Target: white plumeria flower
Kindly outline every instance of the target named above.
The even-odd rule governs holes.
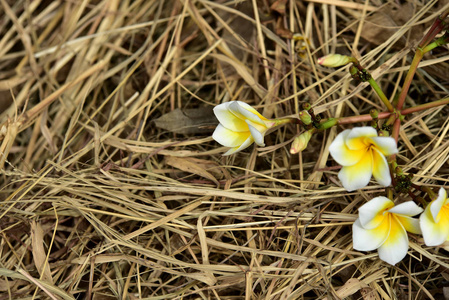
[[[240,101],[231,101],[219,105],[214,108],[215,115],[220,123],[216,128],[212,136],[215,141],[226,147],[230,147],[232,148],[222,155],[229,155],[242,150],[248,147],[254,142],[260,146],[265,146],[264,141],[264,135],[269,129],[276,125],[276,121],[268,119],[264,117],[248,104]]]
[[[365,187],[369,182],[372,175],[378,183],[384,186],[388,186],[392,183],[386,156],[398,153],[396,142],[393,137],[386,137],[378,136],[376,130],[372,127],[358,127],[350,130],[345,130],[339,134],[337,136],[330,146],[329,151],[336,162],[343,166],[338,175],[344,187],[347,191],[353,191]]]
[[[353,225],[353,248],[360,251],[372,251],[378,248],[379,258],[392,265],[396,264],[406,256],[409,245],[407,231],[417,234],[421,233],[418,219],[411,218],[424,210],[411,201],[405,202],[396,206],[392,201],[385,197],[381,196],[373,199],[359,208],[359,217]]]
[[[440,188],[439,193],[437,198],[428,204],[424,212],[419,219],[424,241],[427,246],[436,246],[440,245],[449,239],[449,200],[445,189]]]

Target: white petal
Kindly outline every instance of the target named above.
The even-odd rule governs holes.
[[[248,104],[244,102],[240,101],[234,101],[237,102],[240,106],[240,107],[247,110],[256,115],[261,119],[264,120],[268,120],[258,112],[258,111]]]
[[[388,220],[384,220],[377,228],[367,230],[362,227],[359,218],[353,223],[353,249],[361,251],[370,251],[374,250],[378,248],[383,244],[386,239],[388,235],[389,229],[389,224]]]
[[[258,116],[262,116],[259,113],[255,114],[252,110],[248,110],[246,107],[250,105],[244,106],[243,106],[242,102],[238,101],[234,101],[229,104],[229,107],[230,111],[238,117],[242,119],[248,119],[255,123],[259,124],[260,125],[265,126],[265,124],[261,118]]]
[[[367,126],[365,127],[356,127],[352,129],[346,138],[345,141],[349,149],[353,150],[357,150],[362,149],[370,145],[367,143],[370,141],[369,137],[373,137],[377,136],[377,132],[373,127]]]
[[[419,219],[421,229],[425,244],[428,246],[437,246],[442,244],[448,239],[449,235],[449,208],[443,207],[438,223],[435,222],[431,212],[430,203],[421,215]]]
[[[264,133],[259,132],[255,127],[251,125],[251,124],[247,119],[247,123],[252,136],[255,141],[257,145],[262,146],[262,147],[265,146],[264,141]]]
[[[228,147],[239,147],[249,138],[251,134],[249,131],[245,132],[235,132],[230,130],[219,124],[216,128],[212,136],[214,140],[221,144],[222,145]]]
[[[351,130],[345,130],[339,134],[331,144],[329,148],[329,151],[334,160],[339,164],[343,166],[350,166],[356,164],[362,157],[366,151],[354,150],[350,150],[346,145],[345,140]]]
[[[397,144],[394,138],[390,137],[380,137],[376,136],[371,138],[371,141],[382,154],[387,155],[397,154],[398,153]]]
[[[245,149],[251,145],[254,141],[251,135],[243,144],[238,147],[236,147],[229,149],[225,154],[224,152],[223,156],[227,156],[235,153]]]
[[[445,189],[441,188],[440,188],[439,192],[438,197],[429,204],[431,213],[435,222],[438,222],[438,215],[440,211],[442,206],[445,204],[447,196]]]
[[[341,180],[342,184],[347,191],[353,191],[364,187],[368,184],[370,179],[372,175],[373,164],[371,151],[367,151],[360,161],[356,164],[351,166],[344,166],[340,171],[338,175],[339,179]]]
[[[226,128],[235,132],[243,132],[248,131],[248,129],[247,125],[244,120],[238,117],[229,110],[229,105],[233,102],[228,102],[215,106],[213,110],[215,115],[220,123],[221,124]]]
[[[359,211],[359,218],[361,226],[366,229],[373,229],[380,225],[380,224],[385,218],[384,212],[390,208],[394,206],[394,203],[389,199],[380,195],[379,197],[374,198],[360,207],[358,211]]]
[[[392,265],[394,265],[402,260],[406,256],[408,249],[409,245],[407,233],[399,221],[395,218],[393,214],[390,214],[390,231],[388,237],[382,245],[378,248],[379,258]]]
[[[402,203],[390,209],[388,212],[400,215],[409,216],[414,216],[419,214],[423,212],[423,209],[416,204],[416,203],[412,201],[408,201],[403,203]]]
[[[380,185],[385,186],[389,186],[391,183],[391,177],[389,168],[388,163],[386,159],[383,154],[379,152],[376,148],[372,148],[371,151],[372,151],[373,159],[373,176]]]

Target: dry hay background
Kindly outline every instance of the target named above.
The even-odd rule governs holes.
[[[374,183],[360,191],[348,193],[338,184],[336,163],[329,157],[327,147],[341,127],[316,136],[302,155],[289,156],[289,142],[300,129],[291,124],[266,137],[267,148],[251,148],[230,157],[220,156],[225,150],[209,137],[216,124],[210,108],[227,100],[246,101],[271,118],[297,114],[302,102],[309,102],[326,117],[364,114],[380,103],[370,89],[351,81],[345,69],[333,70],[315,65],[316,58],[331,52],[349,54],[352,47],[390,95],[397,91],[411,60],[415,44],[442,9],[448,9],[447,1],[338,1],[287,1],[285,12],[281,1],[138,0],[134,1],[22,1],[0,0],[0,114],[1,133],[0,248],[0,299],[326,299],[443,299],[448,285],[448,253],[442,248],[426,247],[420,237],[411,235],[409,256],[394,267],[379,261],[376,252],[363,253],[352,250],[351,224],[357,216],[357,208],[384,190]],[[399,160],[405,171],[415,174],[414,183],[440,186],[447,183],[449,147],[447,109],[439,107],[407,117],[401,135]],[[440,99],[448,94],[448,50],[446,46],[426,56],[411,88],[408,106]],[[299,33],[310,41],[291,41],[291,32]]]

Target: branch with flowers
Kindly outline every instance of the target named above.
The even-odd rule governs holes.
[[[385,111],[370,110],[371,114],[324,119],[315,114],[310,104],[304,102],[302,111],[295,118],[267,119],[246,103],[239,101],[233,101],[221,104],[214,108],[214,112],[220,123],[213,134],[213,138],[222,145],[231,148],[223,155],[230,155],[243,150],[255,143],[259,146],[264,146],[264,136],[279,126],[289,124],[298,124],[303,128],[303,132],[294,138],[289,153],[295,154],[304,150],[315,133],[340,125],[354,124],[362,122],[370,122],[372,126],[356,127],[345,130],[338,134],[329,147],[329,151],[332,157],[341,167],[338,177],[346,191],[355,191],[368,185],[372,177],[381,185],[385,187],[385,196],[376,197],[359,207],[359,215],[353,226],[353,248],[360,251],[378,250],[379,258],[392,265],[398,263],[406,256],[409,246],[407,233],[422,234],[424,243],[428,246],[437,246],[449,240],[449,201],[446,190],[441,186],[437,194],[428,186],[419,186],[411,182],[412,176],[405,174],[398,165],[397,160],[399,133],[405,117],[410,114],[449,104],[449,97],[425,104],[404,108],[406,97],[419,64],[425,53],[449,43],[449,31],[447,23],[448,10],[437,18],[418,46],[397,100],[392,103],[371,75],[356,58],[338,54],[331,54],[318,59],[318,64],[327,67],[338,67],[351,64],[349,71],[353,79],[362,82],[368,82],[385,107]],[[395,199],[401,194],[407,194],[412,200],[395,205]],[[442,35],[436,38],[443,31]]]

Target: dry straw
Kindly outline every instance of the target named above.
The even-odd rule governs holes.
[[[311,142],[304,152],[291,156],[287,144],[300,130],[292,124],[269,136],[266,149],[247,148],[246,152],[223,158],[224,150],[209,137],[217,123],[187,122],[184,126],[203,130],[186,134],[156,127],[154,120],[179,108],[202,110],[226,101],[239,100],[251,104],[269,118],[298,114],[301,102],[311,102],[316,112],[336,116],[366,114],[373,105],[379,107],[376,96],[364,84],[357,86],[344,71],[332,71],[315,65],[316,58],[331,51],[356,54],[386,90],[397,90],[411,58],[413,47],[432,20],[449,5],[441,1],[415,1],[408,3],[373,1],[271,1],[154,0],[118,1],[0,1],[0,289],[0,299],[344,299],[439,299],[446,294],[448,256],[443,248],[427,248],[419,237],[412,235],[409,256],[395,267],[382,263],[375,252],[365,254],[352,249],[351,227],[359,206],[382,190],[376,185],[348,194],[339,185],[327,148],[339,129],[335,128]],[[447,183],[449,149],[447,107],[439,107],[408,116],[401,137],[399,159],[404,171],[415,174],[414,182],[439,185]],[[415,79],[408,103],[415,105],[447,96],[447,47],[426,57]],[[305,40],[293,41],[289,33],[299,33]],[[392,34],[385,36],[371,34],[380,28]]]

